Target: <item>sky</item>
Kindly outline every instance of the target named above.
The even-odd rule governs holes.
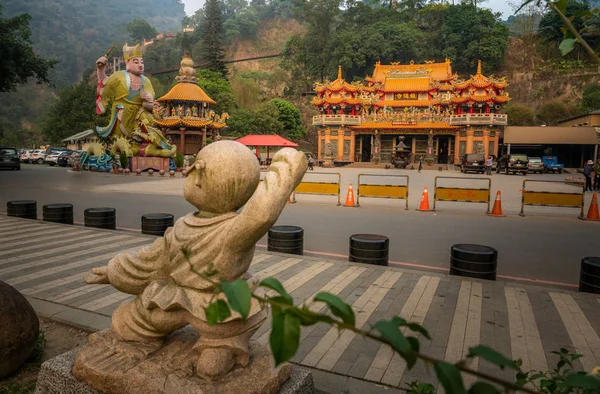
[[[483,7],[492,9],[495,12],[502,12],[504,20],[514,13],[510,5],[506,1],[502,0],[487,0],[482,5]],[[187,15],[191,16],[204,4],[204,0],[183,0],[185,7],[185,11]]]

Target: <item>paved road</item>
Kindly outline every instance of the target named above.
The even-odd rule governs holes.
[[[492,191],[502,190],[505,218],[493,218],[485,215],[485,204],[439,203],[437,212],[415,212],[424,186],[433,187],[434,177],[439,175],[462,176],[469,179],[481,176],[451,172],[423,171],[420,175],[416,171],[380,170],[375,172],[386,174],[406,174],[410,176],[411,194],[409,200],[410,210],[405,211],[403,202],[386,200],[368,199],[361,200],[361,208],[336,207],[336,197],[298,195],[298,203],[286,207],[278,223],[297,225],[305,228],[305,250],[342,257],[348,254],[348,237],[355,233],[378,233],[390,237],[390,257],[392,261],[443,270],[448,268],[450,247],[456,243],[477,243],[495,247],[499,252],[499,274],[505,276],[574,284],[578,281],[580,261],[584,256],[600,256],[600,223],[577,220],[578,211],[574,209],[526,207],[527,217],[518,217],[523,176],[492,175]],[[153,177],[120,176],[108,174],[69,172],[62,168],[33,165],[23,165],[21,172],[0,171],[0,208],[4,208],[7,201],[18,199],[37,199],[41,215],[41,205],[54,202],[69,202],[74,204],[76,221],[83,221],[83,210],[88,207],[109,206],[117,208],[118,226],[139,229],[141,214],[152,212],[168,212],[180,217],[194,209],[183,199],[181,189],[183,180]],[[349,183],[356,185],[357,174],[366,171],[355,169],[341,169],[343,194]],[[530,175],[525,179],[564,180],[564,175]],[[322,179],[328,177],[317,172],[307,176]],[[259,244],[267,244],[264,238]]]
[[[312,299],[318,292],[326,291],[337,295],[354,308],[357,327],[370,327],[379,320],[399,316],[410,322],[422,324],[431,334],[432,340],[421,339],[421,350],[424,354],[451,362],[464,358],[470,347],[480,344],[490,346],[514,359],[522,358],[524,370],[546,370],[556,364],[558,358],[551,352],[564,347],[584,357],[574,362],[574,370],[590,371],[600,363],[599,342],[600,324],[599,295],[546,287],[477,280],[393,267],[384,267],[335,261],[322,258],[267,253],[259,250],[255,254],[249,271],[263,277],[273,276],[279,279],[294,298],[296,305]],[[26,295],[39,314],[68,324],[95,330],[108,327],[112,313],[123,302],[132,300],[134,296],[120,292],[109,285],[87,285],[82,280],[83,275],[94,267],[104,266],[111,257],[123,250],[133,251],[154,241],[154,237],[135,234],[52,224],[31,220],[10,218],[0,215],[0,278]],[[327,379],[332,386],[323,389],[331,393],[397,393],[397,391],[371,385],[375,383],[398,387],[417,379],[437,385],[431,369],[419,363],[409,372],[404,362],[387,347],[345,331],[339,331],[322,324],[302,328],[300,347],[293,360],[301,365],[319,369],[315,379],[322,382],[322,374],[332,372],[345,379],[349,377],[358,379],[347,392],[342,389],[347,381],[335,382],[330,375]],[[510,370],[503,371],[482,360],[475,360],[469,367],[494,376],[508,379],[514,376]],[[253,337],[260,343],[268,344],[270,323],[261,326]],[[317,312],[323,305],[316,302],[310,309]]]

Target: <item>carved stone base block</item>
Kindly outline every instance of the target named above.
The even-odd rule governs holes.
[[[198,338],[196,331],[188,327],[174,333],[165,340],[164,344],[144,345],[116,341],[111,329],[105,330],[91,335],[89,344],[78,353],[74,350],[49,360],[43,364],[39,374],[36,394],[57,393],[83,393],[87,394],[108,393],[175,393],[236,394],[315,393],[311,372],[298,368],[294,368],[288,363],[274,369],[271,354],[267,348],[254,342],[250,343],[251,362],[247,368],[235,367],[225,378],[212,382],[206,381],[196,376],[194,365],[199,356],[192,349]]]
[[[150,169],[157,171],[163,170],[164,172],[169,171],[169,158],[151,157],[134,157],[136,156],[130,158],[131,162],[131,171],[135,171],[139,168],[143,171]]]

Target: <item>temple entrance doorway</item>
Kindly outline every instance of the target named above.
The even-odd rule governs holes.
[[[363,135],[361,136],[362,140],[362,147],[361,158],[361,162],[370,162],[371,156],[371,135]]]
[[[438,136],[438,150],[437,154],[438,158],[438,163],[443,164],[444,164],[448,163],[449,149],[449,136]]]

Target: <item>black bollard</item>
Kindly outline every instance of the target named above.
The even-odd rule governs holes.
[[[66,203],[58,203],[56,204],[47,204],[43,206],[43,220],[50,222],[68,224],[73,225],[73,205]]]
[[[116,211],[114,208],[104,207],[100,208],[89,208],[84,211],[84,224],[86,227],[90,227],[116,230]]]
[[[32,219],[37,219],[37,202],[34,200],[18,200],[7,202],[7,216]]]
[[[579,292],[584,292],[589,293],[600,294],[600,257],[586,257],[581,260],[580,277],[579,288]]]
[[[141,226],[142,234],[146,234],[158,236],[163,236],[168,227],[172,227],[174,224],[174,217],[172,214],[164,213],[151,213],[142,215],[141,220]]]
[[[456,244],[451,247],[450,275],[462,276],[481,279],[496,280],[497,259],[498,253],[496,249],[487,246],[471,244]]]
[[[284,225],[274,226],[268,231],[268,251],[271,251],[290,254],[303,255],[303,237],[304,231],[301,227]]]
[[[381,235],[373,234],[355,234],[350,236],[349,257],[349,261],[382,266],[388,266],[389,256],[389,238]]]

